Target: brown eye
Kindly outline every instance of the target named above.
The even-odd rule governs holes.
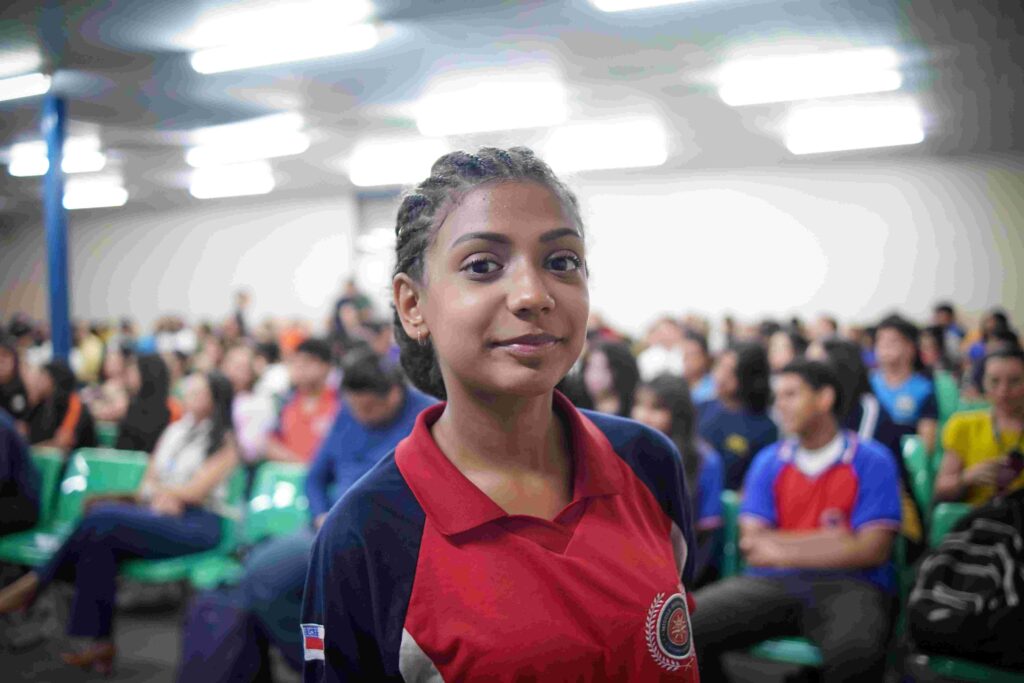
[[[573,272],[582,268],[582,262],[580,258],[573,254],[560,254],[552,257],[548,262],[549,267],[557,272]]]
[[[480,258],[472,261],[461,269],[475,275],[487,275],[495,272],[501,267],[495,260]]]

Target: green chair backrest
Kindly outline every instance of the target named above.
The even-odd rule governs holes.
[[[724,490],[721,496],[723,511],[723,526],[721,576],[725,578],[739,575],[742,565],[742,559],[739,548],[739,535],[738,518],[740,503],[740,496],[736,491]]]
[[[919,507],[926,516],[931,509],[934,483],[931,459],[919,437],[911,435],[903,437],[902,446],[902,456],[905,467],[910,479],[910,488]]]
[[[31,459],[39,475],[40,497],[39,524],[45,524],[50,521],[55,511],[54,509],[60,475],[64,462],[63,455],[58,451],[54,452],[37,449],[33,449],[31,453]]]
[[[944,371],[935,372],[934,379],[934,384],[936,395],[940,425],[945,424],[949,417],[958,410],[960,402],[959,392],[959,388],[955,379],[952,375]]]
[[[230,508],[238,511],[238,518],[223,517],[221,541],[217,549],[224,552],[231,552],[238,546],[240,519],[244,505],[244,498],[247,479],[244,467],[239,466],[229,475],[226,503]]]
[[[267,537],[284,535],[293,532],[308,522],[308,500],[305,493],[306,466],[293,463],[266,462],[260,465],[255,475],[253,487],[246,511],[244,541],[248,543],[255,543]]]
[[[929,535],[929,542],[932,547],[937,546],[952,529],[960,519],[972,510],[972,505],[965,503],[941,503],[934,509]]]
[[[82,516],[84,499],[90,495],[112,493],[128,493],[136,490],[140,483],[148,461],[148,455],[140,452],[120,451],[109,449],[78,449],[69,459],[61,485],[56,511],[53,518],[55,524],[62,527],[73,525]]]
[[[96,435],[98,445],[105,448],[114,448],[116,444],[118,436],[118,423],[106,421],[96,421]]]

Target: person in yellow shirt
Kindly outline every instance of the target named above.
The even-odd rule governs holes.
[[[986,502],[996,495],[1024,487],[1024,351],[1019,348],[998,351],[988,354],[984,361],[983,385],[986,397],[993,409],[954,415],[947,424],[943,433],[944,454],[935,488],[936,501],[962,501],[977,505]]]

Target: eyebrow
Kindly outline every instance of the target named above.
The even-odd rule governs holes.
[[[511,244],[512,240],[504,234],[492,232],[471,232],[461,236],[454,241],[451,246],[453,248],[462,243],[473,240],[481,240],[494,242],[502,244]],[[572,228],[564,227],[552,230],[545,233],[540,237],[540,242],[550,242],[568,236],[582,238],[579,232]]]

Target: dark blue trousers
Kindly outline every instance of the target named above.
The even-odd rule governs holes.
[[[107,638],[111,636],[118,562],[131,558],[164,559],[214,549],[220,541],[221,517],[202,508],[189,508],[179,517],[158,514],[143,506],[117,503],[96,506],[85,515],[75,530],[45,566],[39,569],[41,587],[58,578],[72,581],[75,588],[68,633],[73,636]]]

